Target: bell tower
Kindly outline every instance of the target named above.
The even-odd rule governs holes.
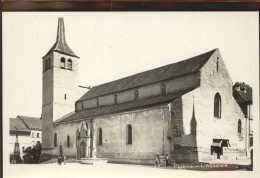
[[[43,75],[42,92],[42,148],[46,150],[54,148],[54,137],[53,122],[65,115],[75,110],[75,102],[78,98],[78,67],[79,57],[74,54],[74,53],[67,44],[65,38],[65,30],[63,18],[58,18],[58,25],[56,42],[42,59],[43,69],[42,77]]]

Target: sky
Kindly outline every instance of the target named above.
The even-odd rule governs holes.
[[[233,81],[245,82],[254,88],[254,97],[258,98],[259,74],[259,29],[257,12],[150,12],[131,12],[127,13],[117,12],[29,12],[3,12],[3,19],[3,98],[3,120],[20,115],[41,117],[42,97],[42,58],[56,41],[58,17],[64,17],[66,39],[67,43],[76,55],[80,57],[80,66],[79,71],[80,81],[79,85],[88,86],[93,86],[111,81],[151,69],[189,58],[204,53],[218,47]]]

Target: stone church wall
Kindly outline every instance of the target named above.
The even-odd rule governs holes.
[[[188,74],[188,75],[162,82],[139,87],[138,90],[138,99],[143,99],[151,97],[153,97],[161,95],[162,89],[162,84],[164,84],[166,88],[166,93],[173,93],[181,91],[188,90],[192,88],[194,88],[199,85],[199,80],[198,73],[193,73],[195,74]],[[117,95],[117,104],[134,101],[135,99],[135,94],[134,96],[135,89],[130,89],[128,90],[116,93]],[[115,94],[107,94],[109,95],[102,96],[98,98],[99,107],[100,106],[105,106],[114,105],[115,103]],[[91,99],[83,101],[83,108],[81,107],[81,103],[79,103],[76,109],[79,110],[97,107],[97,99],[95,98],[96,99]]]
[[[109,94],[111,95],[108,95],[101,97],[98,98],[99,102],[99,106],[107,106],[115,104],[115,95],[113,94]]]
[[[197,73],[193,73],[195,74],[190,74],[170,80],[165,82],[166,88],[166,93],[174,93],[180,91],[187,90],[193,88],[194,88],[199,85],[199,77]]]
[[[170,150],[169,151],[170,146],[167,137],[167,133],[169,117],[168,111],[168,107],[163,108],[161,105],[161,107],[139,110],[112,115],[100,117],[95,118],[94,121],[96,125],[96,131],[98,128],[102,128],[102,137],[103,142],[101,146],[97,144],[97,157],[104,158],[108,158],[108,162],[130,163],[154,164],[154,159],[157,154],[161,155],[164,153],[169,154]],[[132,144],[127,144],[127,127],[128,123],[132,125]]]
[[[129,91],[125,91],[123,92],[117,93],[117,102],[118,104],[127,102],[134,101],[134,90],[127,90]]]
[[[91,108],[96,107],[97,107],[97,99],[89,99],[91,100],[83,101],[83,109]]]
[[[179,98],[178,102],[181,102],[182,108],[178,110],[179,114],[173,119],[177,119],[180,124],[184,126],[176,129],[183,134],[179,138],[175,138],[176,144],[174,148],[175,158],[180,161],[187,160],[187,155],[197,156],[197,159],[191,161],[204,161],[216,159],[216,155],[211,155],[211,151],[210,149],[213,142],[213,138],[228,139],[230,143],[231,147],[224,147],[223,152],[223,157],[220,159],[234,159],[237,157],[245,156],[245,118],[241,110],[232,95],[232,82],[221,56],[217,50],[201,70],[201,85],[196,89],[186,94]],[[220,94],[222,106],[221,107],[221,118],[219,119],[214,117],[214,97],[217,92]],[[193,111],[194,106],[194,115],[196,122],[196,136],[193,141],[194,145],[188,145],[192,142],[186,139],[191,137],[191,122]],[[242,136],[239,136],[238,131],[238,119],[241,119],[242,123]],[[219,67],[217,71],[216,65],[217,60],[219,61],[218,65]],[[179,129],[183,127],[183,130]]]
[[[143,99],[151,97],[160,95],[161,93],[161,84],[155,84],[151,85],[142,87],[139,88],[139,99]]]
[[[74,122],[64,123],[58,125],[54,125],[54,130],[52,138],[53,136],[54,138],[54,133],[57,133],[57,147],[53,147],[55,148],[49,151],[52,152],[48,154],[57,155],[55,156],[59,155],[59,148],[60,144],[62,145],[63,149],[63,154],[69,157],[76,159],[77,154],[76,137],[76,132],[79,128],[80,124],[81,126],[82,121],[78,121]],[[70,138],[70,143],[68,148],[67,144],[67,136],[71,137]],[[89,126],[90,126],[89,121],[87,121]]]

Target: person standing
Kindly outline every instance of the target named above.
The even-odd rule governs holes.
[[[38,158],[38,164],[40,162],[41,152],[42,147],[40,141],[37,141],[36,145],[36,149]]]
[[[159,167],[160,163],[159,162],[159,157],[160,156],[156,155],[155,162],[155,167]]]
[[[170,166],[169,165],[169,161],[168,154],[166,154],[166,167]]]

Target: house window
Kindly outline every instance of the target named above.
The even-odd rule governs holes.
[[[64,69],[65,69],[65,58],[63,56],[60,60],[60,67]]]
[[[66,101],[66,95],[65,93],[64,98]]]
[[[238,134],[241,135],[241,120],[239,118],[238,123]]]
[[[37,133],[37,138],[39,138],[39,133]]]
[[[67,136],[67,147],[70,147],[70,136]]]
[[[221,118],[221,98],[219,93],[217,93],[214,98],[214,117],[219,118]]]
[[[162,84],[161,87],[161,94],[164,95],[166,94],[166,89],[165,84]]]
[[[132,144],[132,128],[131,124],[128,124],[127,127],[127,134],[126,132],[127,138],[127,144]]]
[[[102,145],[102,128],[99,128],[98,131],[98,145]]]
[[[54,147],[57,147],[57,133],[54,133]]]
[[[139,96],[137,88],[134,92],[134,99],[137,100],[138,100],[138,96],[139,98],[138,94]]]
[[[67,69],[70,70],[72,70],[72,60],[70,59],[68,59],[67,65]]]
[[[34,133],[32,133],[32,137],[34,137]]]

